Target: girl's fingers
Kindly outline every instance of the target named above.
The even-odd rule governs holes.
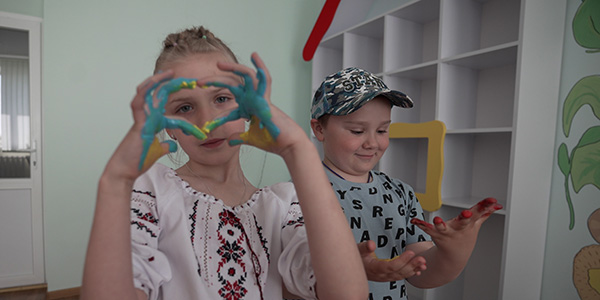
[[[155,87],[162,82],[169,79],[173,77],[173,70],[169,70],[154,75],[148,78],[143,82],[137,86],[136,90],[136,94],[133,99],[131,103],[131,107],[134,116],[134,120],[142,120],[139,118],[144,117],[143,113],[145,105],[145,97],[147,93],[151,88]]]
[[[217,65],[222,71],[224,71],[236,73],[241,76],[245,75],[250,77],[251,78],[253,82],[253,87],[254,85],[255,89],[258,81],[256,75],[256,71],[249,67],[242,64],[230,62],[218,62]]]
[[[264,73],[266,82],[266,90],[264,96],[267,100],[268,101],[270,101],[270,97],[272,78],[264,62],[256,52],[252,53],[251,58],[255,66],[256,67],[262,69]]]
[[[173,77],[173,71],[171,70],[167,70],[167,71],[159,73],[156,74],[148,78],[143,82],[137,86],[136,91],[137,91],[137,95],[142,95],[140,96],[144,97],[148,90],[154,87],[155,87],[162,82]]]

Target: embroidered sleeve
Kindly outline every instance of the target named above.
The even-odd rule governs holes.
[[[278,269],[287,288],[290,292],[305,299],[316,299],[316,291],[314,290],[316,279],[311,264],[311,260],[306,232],[304,225],[304,221],[300,207],[294,191],[293,200],[290,205],[288,212],[283,225],[281,234],[282,238],[283,250],[278,263]]]
[[[158,299],[160,286],[171,278],[171,270],[166,256],[158,250],[158,238],[160,234],[159,220],[156,207],[156,197],[151,191],[135,190],[132,192],[131,207],[131,225],[132,253],[134,280],[135,287],[145,291],[149,299]]]

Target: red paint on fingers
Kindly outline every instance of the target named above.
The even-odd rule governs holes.
[[[495,198],[489,197],[484,199],[477,204],[478,208],[479,213],[480,212],[484,210],[491,205],[497,203],[497,201]]]
[[[432,229],[433,227],[433,225],[426,222],[422,220],[418,219],[411,219],[411,223],[415,225],[418,225],[426,227]]]
[[[472,216],[472,212],[469,210],[463,210],[459,216],[459,219],[467,219],[471,217]]]

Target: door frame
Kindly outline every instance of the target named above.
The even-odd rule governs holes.
[[[31,189],[31,233],[33,270],[31,274],[21,274],[8,277],[0,278],[0,288],[4,287],[37,284],[45,282],[44,241],[42,183],[42,147],[41,81],[41,18],[0,11],[0,27],[28,31],[29,55],[29,76],[31,151],[31,177],[27,178],[4,179],[0,181],[0,189]]]

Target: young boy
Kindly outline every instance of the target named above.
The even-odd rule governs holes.
[[[388,128],[391,122],[391,110],[394,105],[404,108],[412,108],[413,101],[402,92],[390,90],[380,78],[364,70],[351,67],[326,77],[314,95],[311,112],[311,127],[317,139],[322,142],[324,155],[323,166],[343,208],[361,252],[369,281],[370,299],[378,300],[407,299],[404,278],[418,288],[432,288],[448,283],[457,277],[465,266],[474,248],[480,226],[494,211],[502,208],[493,198],[487,198],[447,223],[437,216],[433,221],[435,225],[424,222],[423,211],[415,195],[412,187],[381,172],[372,170],[384,153],[389,144]]]

